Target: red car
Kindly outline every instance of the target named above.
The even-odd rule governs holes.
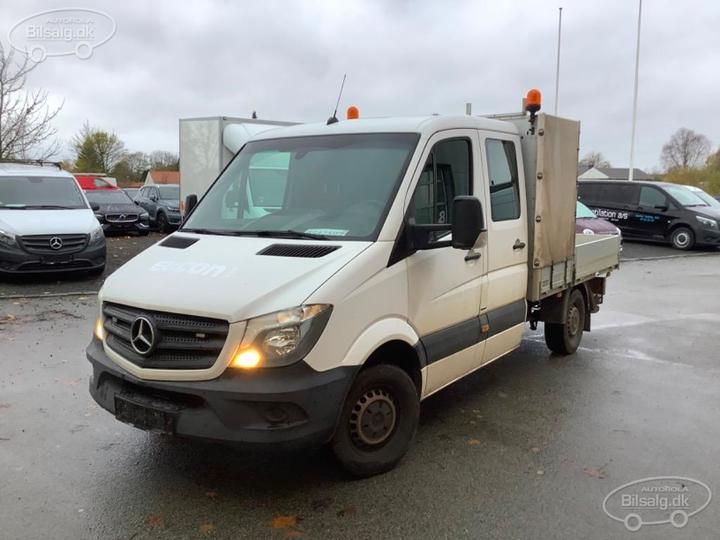
[[[119,189],[106,180],[102,177],[94,175],[76,174],[75,177],[80,186],[84,191],[95,190],[115,190]]]
[[[598,234],[621,235],[620,229],[605,219],[597,217],[589,208],[579,201],[576,204],[576,233],[581,234]]]

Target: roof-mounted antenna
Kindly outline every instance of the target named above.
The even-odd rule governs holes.
[[[335,109],[332,116],[327,120],[327,125],[329,125],[339,122],[336,116],[343,90],[346,79],[346,74],[344,74],[341,85],[340,91],[337,100]]]

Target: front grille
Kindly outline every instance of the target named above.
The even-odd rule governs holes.
[[[120,356],[142,368],[165,369],[205,369],[214,365],[225,343],[229,329],[229,323],[222,320],[147,310],[111,303],[103,303],[103,311],[107,345]],[[155,338],[154,346],[149,354],[143,355],[138,353],[131,344],[131,331],[133,323],[140,317],[147,319],[153,327]]]
[[[135,214],[107,214],[105,217],[106,221],[110,223],[131,223],[137,221],[139,215]]]
[[[25,250],[31,253],[40,254],[68,254],[82,251],[86,247],[88,240],[88,235],[84,234],[67,234],[49,235],[32,235],[20,237],[20,242]]]

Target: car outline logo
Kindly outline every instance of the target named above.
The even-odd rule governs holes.
[[[131,326],[131,337],[130,341],[132,346],[135,351],[142,356],[147,356],[151,354],[155,347],[155,343],[156,339],[154,326],[151,320],[143,316],[138,316],[133,322]]]
[[[645,526],[669,524],[678,529],[685,527],[689,519],[709,506],[712,499],[712,491],[706,483],[693,478],[676,476],[658,476],[644,478],[623,484],[610,492],[603,501],[602,508],[605,514],[610,518],[623,524],[628,531],[636,532]],[[706,499],[695,511],[688,508],[680,508],[669,506],[660,510],[669,511],[669,516],[663,519],[642,519],[639,508],[631,508],[639,512],[632,511],[623,516],[614,514],[608,507],[608,503],[615,495],[620,493],[627,488],[661,481],[679,482],[686,492],[688,487],[694,485],[703,488],[706,493]]]
[[[49,244],[50,248],[54,250],[58,250],[62,248],[63,246],[63,242],[61,238],[56,236],[51,238],[50,237]]]

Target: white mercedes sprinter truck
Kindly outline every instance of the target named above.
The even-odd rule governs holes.
[[[87,356],[94,369],[89,390],[96,401],[120,420],[143,429],[190,437],[274,446],[330,443],[340,463],[355,475],[370,475],[389,470],[404,456],[416,432],[421,400],[519,347],[526,324],[544,323],[547,346],[558,354],[574,353],[604,295],[606,277],[618,264],[618,237],[575,235],[576,172],[579,136],[578,122],[532,112],[490,119],[471,116],[367,119],[277,128],[257,135],[245,144],[198,203],[187,201],[189,213],[180,230],[135,257],[108,278],[99,294],[100,314]]]

